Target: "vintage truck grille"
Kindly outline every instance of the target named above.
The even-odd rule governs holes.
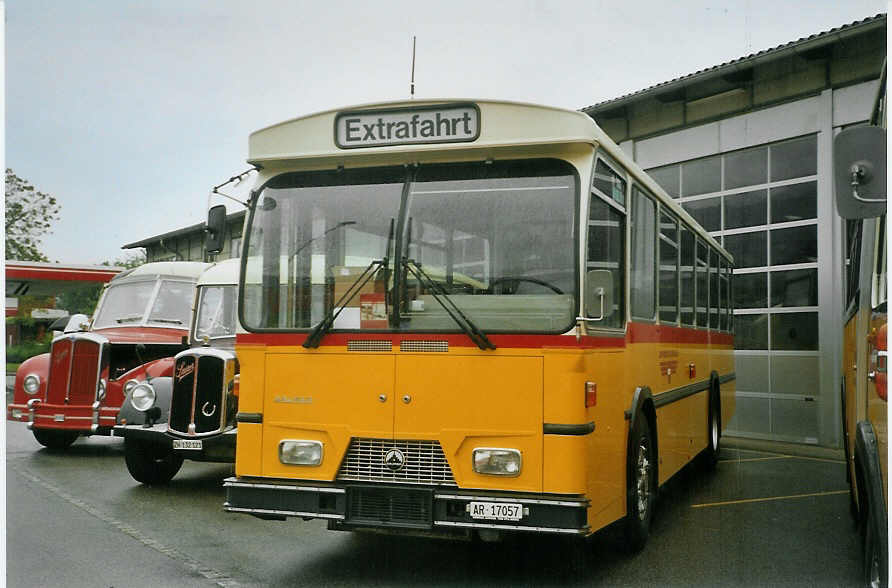
[[[225,426],[224,416],[226,411],[223,386],[225,362],[221,357],[205,355],[194,355],[187,353],[178,355],[175,363],[173,387],[168,423],[171,431],[185,435],[190,434],[204,434],[219,431]],[[190,432],[190,427],[194,422],[194,430]]]
[[[348,504],[346,522],[354,524],[366,524],[390,526],[430,528],[432,524],[432,491],[415,489],[358,486],[348,489]]]
[[[75,405],[90,405],[95,401],[100,374],[100,365],[101,343],[95,340],[78,338],[77,335],[58,339],[52,344],[48,385],[47,402],[57,404],[69,403]]]
[[[393,440],[362,438],[353,438],[340,468],[337,479],[344,481],[366,481],[434,485],[456,486],[452,472],[438,441]],[[403,467],[396,472],[385,466],[385,458],[391,449],[396,449],[403,454]]]

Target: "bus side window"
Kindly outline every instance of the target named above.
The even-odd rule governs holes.
[[[600,192],[606,197],[613,200],[619,204],[625,207],[626,180],[613,170],[609,165],[599,158],[597,161],[592,182],[592,187]]]
[[[720,299],[719,294],[718,253],[710,247],[709,252],[709,279],[710,283],[709,292],[709,327],[712,329],[719,329],[719,301]]]
[[[719,257],[719,329],[723,331],[730,331],[730,269],[727,261],[723,257]]]
[[[679,236],[678,221],[661,209],[660,220],[659,251],[659,317],[662,324],[678,324],[679,298]]]
[[[708,325],[708,301],[709,289],[708,258],[707,247],[702,240],[697,239],[696,278],[696,325],[705,329]]]
[[[623,292],[624,288],[624,262],[625,214],[593,192],[591,196],[588,226],[588,240],[586,270],[608,270],[612,276],[611,309],[605,309],[604,319],[591,323],[599,326],[621,328],[624,323],[625,305]],[[597,308],[584,308],[587,317],[599,317],[601,311]]]
[[[694,274],[695,250],[695,238],[692,232],[686,225],[682,224],[681,227],[681,321],[683,325],[693,326],[695,322],[694,305],[694,295],[695,291]]]
[[[630,292],[631,304],[631,313],[633,317],[653,321],[655,313],[656,281],[656,203],[637,186],[633,186],[632,195],[630,224],[631,242]]]

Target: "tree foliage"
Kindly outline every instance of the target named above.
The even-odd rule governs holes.
[[[5,197],[6,201],[5,214],[5,236],[6,259],[29,261],[49,261],[39,249],[42,239],[49,232],[53,223],[59,219],[60,207],[55,198],[50,195],[35,189],[33,185],[16,175],[11,169],[6,168]]]

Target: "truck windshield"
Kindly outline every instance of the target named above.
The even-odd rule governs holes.
[[[226,286],[203,286],[199,288],[199,300],[195,324],[194,341],[201,341],[206,337],[210,339],[230,337],[235,337],[236,285]]]
[[[124,283],[110,286],[102,299],[93,324],[93,329],[126,326],[143,326],[148,322],[162,326],[178,328],[187,328],[191,314],[191,306],[194,283],[168,280],[146,280],[136,282]]]
[[[243,312],[246,327],[255,330],[300,330],[312,328],[330,314],[339,312],[332,330],[368,330],[458,332],[461,328],[435,298],[431,281],[480,329],[487,332],[562,332],[572,327],[578,283],[575,267],[577,180],[573,167],[564,161],[548,159],[388,168],[285,174],[274,178],[261,190],[248,232]],[[375,260],[381,261],[363,280],[358,279]],[[410,268],[418,265],[423,271],[423,281]]]

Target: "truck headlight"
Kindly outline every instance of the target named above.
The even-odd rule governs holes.
[[[282,440],[279,444],[278,451],[280,462],[284,464],[315,466],[321,465],[323,452],[323,446],[321,442],[310,440]]]
[[[475,472],[482,474],[514,477],[519,476],[522,467],[521,452],[515,449],[499,448],[477,448],[473,450],[473,468]]]
[[[104,400],[107,392],[107,387],[106,383],[104,379],[100,379],[98,384],[97,391],[97,399],[100,401]]]
[[[156,394],[153,387],[147,382],[141,382],[132,388],[132,393],[130,399],[131,404],[136,410],[144,412],[148,410],[154,406],[156,399]]]
[[[131,379],[124,384],[123,391],[125,395],[129,394],[133,389],[139,382],[139,380]]]
[[[40,387],[40,377],[36,374],[27,374],[23,380],[23,387],[25,392],[30,395],[34,395],[39,391]]]

